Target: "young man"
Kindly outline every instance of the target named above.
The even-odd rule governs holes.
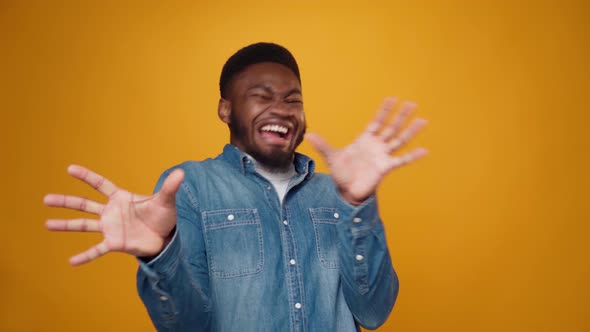
[[[70,259],[73,265],[83,264],[112,251],[126,252],[139,258],[140,266],[137,276],[138,291],[157,329],[164,331],[360,331],[360,326],[374,330],[387,319],[398,293],[398,280],[391,263],[382,223],[379,217],[375,196],[376,188],[387,173],[426,154],[424,149],[418,148],[400,157],[393,157],[392,153],[409,140],[426,122],[421,119],[414,120],[403,132],[400,127],[414,108],[412,103],[403,103],[400,112],[389,124],[386,119],[395,102],[391,97],[385,100],[375,119],[352,144],[342,149],[333,149],[317,135],[305,133],[306,125],[303,107],[300,75],[296,61],[288,50],[276,44],[260,43],[245,47],[232,56],[224,65],[220,81],[219,117],[230,128],[230,142],[219,156],[199,162],[190,161],[169,169],[161,177],[152,196],[138,196],[119,188],[103,177],[81,166],[70,166],[67,171],[109,197],[108,204],[103,204],[76,197],[52,194],[45,197],[48,206],[72,208],[99,215],[101,219],[47,220],[47,229],[61,231],[101,231],[104,236],[103,242]],[[321,154],[330,168],[330,176],[314,172],[314,161],[294,151],[305,136]]]

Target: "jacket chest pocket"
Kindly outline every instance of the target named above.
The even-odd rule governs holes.
[[[213,276],[220,278],[233,278],[257,273],[262,271],[264,259],[262,230],[259,216],[256,209],[226,209],[224,210],[208,211],[202,212],[202,218],[206,243],[209,268]]]
[[[309,211],[313,223],[316,241],[316,247],[319,260],[322,266],[329,269],[338,269],[339,265],[338,248],[339,243],[338,242],[337,225],[339,221],[339,214],[336,208],[310,208]]]

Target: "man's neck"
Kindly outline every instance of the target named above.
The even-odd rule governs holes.
[[[245,155],[254,162],[255,166],[257,172],[266,178],[270,180],[281,180],[284,178],[291,178],[296,173],[295,168],[293,163],[290,163],[284,167],[270,167],[260,162],[251,156],[247,154]]]
[[[270,167],[254,159],[256,163],[256,169],[261,171],[265,173],[274,174],[278,174],[276,175],[290,173],[294,170],[294,165],[295,164],[291,163],[284,167]]]

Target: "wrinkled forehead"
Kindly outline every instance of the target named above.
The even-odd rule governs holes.
[[[230,90],[245,90],[255,88],[261,88],[279,93],[296,89],[301,93],[301,85],[295,73],[288,66],[273,62],[260,62],[262,63],[253,64],[248,66],[234,76],[230,82]]]

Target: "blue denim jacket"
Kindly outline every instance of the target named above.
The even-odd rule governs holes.
[[[360,331],[359,325],[374,330],[387,319],[398,293],[398,280],[391,263],[375,197],[370,198],[360,206],[354,207],[342,200],[330,177],[324,174],[314,173],[314,161],[297,153],[294,162],[297,176],[291,181],[282,205],[272,185],[255,171],[254,163],[235,147],[228,144],[219,157],[198,162],[186,162],[178,166],[184,170],[185,178],[177,194],[177,228],[172,240],[162,253],[150,262],[140,262],[137,278],[138,291],[158,331],[330,331],[345,332]],[[159,189],[173,168],[163,173],[154,191]]]

